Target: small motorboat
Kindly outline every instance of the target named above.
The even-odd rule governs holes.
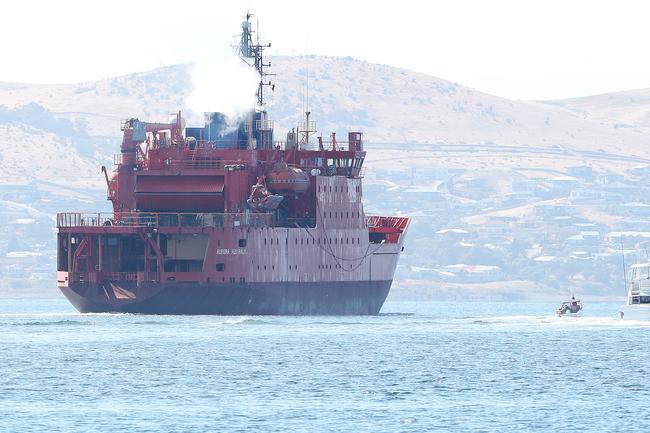
[[[560,307],[556,311],[556,315],[559,317],[567,316],[571,316],[575,317],[580,316],[583,307],[581,301],[576,299],[572,296],[571,300],[562,303]]]

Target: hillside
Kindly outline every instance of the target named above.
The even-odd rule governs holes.
[[[369,213],[404,214],[413,218],[409,240],[397,271],[394,296],[434,299],[556,299],[569,292],[600,299],[621,294],[621,245],[626,249],[630,264],[650,233],[650,188],[649,111],[650,91],[635,91],[560,101],[514,101],[486,94],[445,80],[397,68],[344,58],[306,56],[271,58],[277,78],[275,91],[269,98],[268,110],[276,123],[276,140],[301,121],[308,94],[309,106],[320,133],[327,137],[333,130],[342,138],[350,128],[364,131],[367,150],[364,204]],[[202,115],[190,112],[186,101],[193,88],[192,65],[183,64],[93,82],[59,85],[0,83],[0,263],[0,291],[21,293],[30,286],[53,292],[55,252],[53,214],[61,210],[108,210],[100,167],[112,165],[112,155],[119,152],[120,120],[129,117],[165,122],[179,108],[190,121]]]
[[[650,130],[650,89],[639,89],[577,98],[552,101],[545,101],[546,104],[563,108],[588,121],[619,130],[625,130],[639,134],[648,134]]]
[[[416,161],[421,166],[439,163],[466,168],[506,167],[563,169],[569,165],[591,160],[605,168],[630,167],[637,160],[650,159],[643,129],[618,127],[580,113],[570,104],[513,101],[479,92],[445,80],[393,67],[344,58],[306,56],[272,58],[273,70],[277,75],[276,91],[269,97],[269,111],[276,122],[276,133],[278,138],[301,120],[309,74],[309,105],[320,133],[326,136],[333,130],[343,135],[350,128],[363,130],[369,143],[391,143],[373,156],[378,167],[397,158]],[[130,116],[154,120],[165,120],[179,108],[187,111],[185,101],[192,88],[191,65],[176,65],[155,70],[92,82],[69,85],[43,85],[0,83],[0,174],[1,179],[43,179],[87,182],[101,164],[110,164],[112,154],[118,152],[119,120]],[[75,176],[66,177],[66,168],[72,160],[78,170]],[[74,157],[65,154],[64,147],[75,153]],[[25,157],[25,148],[37,149]],[[411,152],[403,155],[398,149]],[[467,151],[474,153],[467,159]]]

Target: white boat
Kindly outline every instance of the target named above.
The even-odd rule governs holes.
[[[582,308],[582,304],[580,300],[576,300],[573,296],[570,301],[563,302],[560,307],[556,311],[556,315],[559,317],[577,317],[581,316]]]
[[[626,303],[620,307],[619,316],[621,319],[632,320],[650,320],[650,262],[635,264],[630,267],[629,284]]]

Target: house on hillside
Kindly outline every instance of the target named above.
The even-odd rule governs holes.
[[[569,197],[572,202],[591,202],[600,201],[604,200],[605,194],[601,191],[593,189],[576,189],[571,191]]]
[[[436,235],[440,237],[445,240],[445,242],[455,243],[461,241],[468,239],[470,236],[470,232],[464,229],[460,228],[447,228],[449,229],[444,229],[436,231]]]
[[[568,175],[585,180],[591,180],[593,176],[593,171],[591,166],[582,165],[580,166],[576,166],[568,167]]]
[[[452,174],[448,168],[444,167],[412,167],[411,170],[411,183],[415,185],[419,184],[428,183],[435,181],[447,182],[451,178]]]
[[[595,183],[599,185],[605,185],[615,183],[624,183],[625,179],[624,175],[618,174],[604,174],[596,177]]]
[[[438,202],[446,200],[444,194],[439,190],[442,182],[439,181],[429,186],[424,186],[420,185],[416,186],[411,186],[404,188],[401,192],[401,194],[407,201],[412,202],[414,201],[422,203],[431,202]]]
[[[564,196],[568,195],[571,191],[579,186],[579,181],[577,178],[568,176],[558,176],[548,180],[547,183],[549,187],[549,192],[557,196]]]
[[[499,266],[489,265],[477,265],[456,264],[452,265],[448,265],[444,267],[445,271],[453,273],[457,275],[465,281],[470,282],[481,282],[496,281],[504,279],[505,275],[503,271]]]

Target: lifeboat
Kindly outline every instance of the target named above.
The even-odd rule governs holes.
[[[255,211],[262,212],[267,212],[276,210],[284,198],[283,196],[270,193],[267,189],[264,176],[260,176],[255,184],[251,188],[251,193],[249,198],[247,201],[248,205]]]
[[[290,167],[285,163],[281,163],[272,171],[266,176],[266,182],[269,189],[273,192],[279,194],[300,194],[306,192],[310,184],[309,176],[301,169],[294,167]]]

